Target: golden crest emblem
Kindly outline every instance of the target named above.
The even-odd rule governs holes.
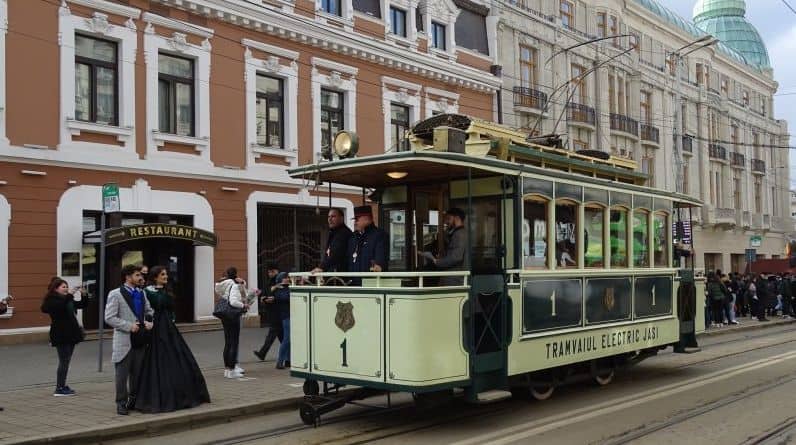
[[[345,303],[338,301],[336,306],[337,310],[335,318],[335,325],[344,332],[346,332],[352,328],[355,324],[355,321],[353,313],[353,305],[351,302]]]
[[[615,304],[615,288],[606,288],[603,299],[603,303],[606,310],[610,311],[614,308]]]

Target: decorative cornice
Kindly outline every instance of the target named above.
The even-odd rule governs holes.
[[[254,49],[294,61],[298,59],[299,56],[299,52],[289,50],[268,44],[245,38],[240,41],[243,45],[249,48]]]
[[[156,3],[160,3],[196,14],[230,23],[301,44],[323,49],[346,56],[385,66],[397,71],[401,71],[427,78],[481,92],[491,93],[499,89],[503,80],[484,71],[459,64],[454,64],[426,54],[405,50],[398,54],[396,50],[401,50],[395,45],[330,27],[321,27],[311,19],[291,16],[281,11],[275,11],[246,2],[235,2],[230,0],[151,0]]]
[[[320,68],[329,70],[334,72],[347,74],[351,76],[356,76],[358,72],[358,69],[344,64],[317,57],[311,57],[311,63],[314,68]]]
[[[409,91],[415,91],[419,94],[422,88],[421,85],[386,76],[381,76],[382,87],[392,87]]]
[[[434,96],[446,98],[454,101],[458,101],[460,95],[456,93],[451,92],[430,87],[425,87],[426,96],[432,95]]]
[[[167,28],[186,34],[192,34],[206,39],[211,38],[214,34],[214,30],[204,27],[165,17],[147,12],[144,12],[142,19],[150,25],[155,25]]]
[[[112,2],[104,0],[62,0],[62,7],[68,8],[65,3],[67,2],[105,12],[105,13],[117,15],[133,19],[138,19],[141,14],[141,10],[136,8],[122,5]]]

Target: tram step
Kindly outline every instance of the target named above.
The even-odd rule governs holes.
[[[477,403],[482,404],[491,403],[511,398],[512,396],[511,392],[502,390],[492,390],[488,391],[477,393]]]

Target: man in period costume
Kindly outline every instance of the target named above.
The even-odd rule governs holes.
[[[359,206],[354,208],[355,231],[350,238],[348,245],[348,272],[381,272],[387,270],[387,237],[385,232],[374,224],[371,206]],[[361,278],[352,279],[352,285],[361,285]]]
[[[347,258],[348,245],[352,232],[344,223],[344,215],[342,210],[338,208],[330,208],[327,217],[329,232],[325,250],[324,250],[321,263],[313,272],[346,272],[348,269],[348,256]]]

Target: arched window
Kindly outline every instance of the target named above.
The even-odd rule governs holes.
[[[547,242],[548,228],[547,224],[548,214],[549,199],[543,196],[536,194],[524,195],[523,206],[522,245],[523,268],[547,268],[547,256],[549,247]]]
[[[579,206],[577,202],[569,199],[560,199],[556,201],[555,212],[555,259],[557,268],[575,268],[579,266],[578,261],[578,212]]]
[[[633,266],[638,268],[649,267],[650,263],[649,254],[649,212],[645,209],[638,209],[633,211]]]
[[[654,214],[653,221],[653,245],[654,267],[670,267],[669,254],[669,245],[670,247],[669,235],[670,231],[668,221],[668,215],[663,212],[658,212]]]
[[[623,268],[628,267],[628,209],[621,206],[617,206],[610,209],[610,224],[609,228],[611,255],[611,267],[618,268]]]
[[[585,206],[584,213],[584,266],[587,268],[600,268],[605,267],[604,261],[605,257],[604,237],[605,219],[606,210],[604,206],[597,204],[590,203]]]

